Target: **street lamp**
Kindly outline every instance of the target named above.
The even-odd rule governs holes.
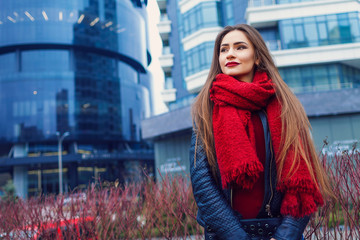
[[[60,136],[60,132],[57,131],[56,134],[58,137],[58,159],[59,177],[59,194],[61,194],[63,193],[62,174],[62,143],[65,137],[69,136],[71,134],[68,132],[64,132],[62,136]]]

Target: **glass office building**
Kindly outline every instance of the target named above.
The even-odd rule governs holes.
[[[217,34],[223,26],[244,23],[250,24],[259,30],[272,54],[283,79],[302,102],[313,127],[313,136],[318,149],[322,148],[324,138],[331,144],[325,147],[323,151],[332,151],[337,148],[347,149],[360,138],[360,75],[360,4],[358,0],[221,0],[157,0],[162,16],[159,26],[164,48],[163,60],[171,59],[171,61],[162,61],[165,79],[163,98],[169,109],[168,113],[145,120],[142,124],[152,131],[145,130],[142,136],[155,142],[156,167],[170,166],[173,161],[182,162],[182,166],[188,169],[188,156],[180,153],[188,152],[192,123],[190,112],[190,105],[206,80],[212,59],[213,44]],[[160,124],[168,129],[156,129]],[[164,149],[174,149],[172,152]]]
[[[151,114],[150,89],[150,76],[146,69],[152,59],[148,48],[146,5],[148,1],[132,0],[77,0],[51,1],[33,0],[29,1],[13,0],[0,1],[0,109],[2,113],[0,117],[0,178],[5,179],[13,178],[19,196],[29,196],[40,193],[54,193],[59,192],[57,156],[59,137],[68,131],[69,135],[62,141],[63,151],[64,190],[85,187],[89,182],[99,177],[106,180],[130,181],[137,175],[140,168],[152,165],[153,157],[147,145],[141,139],[140,121]]]

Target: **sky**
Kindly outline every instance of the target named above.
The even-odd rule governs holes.
[[[153,77],[153,90],[152,94],[153,98],[153,111],[154,115],[158,115],[167,111],[167,107],[163,102],[161,96],[161,91],[163,90],[164,82],[164,74],[161,67],[159,60],[159,56],[161,56],[162,48],[162,44],[160,36],[158,31],[157,24],[160,18],[160,12],[156,0],[149,0],[147,6],[148,16],[148,20],[150,44],[150,49],[152,57],[152,61],[148,68],[151,73]]]

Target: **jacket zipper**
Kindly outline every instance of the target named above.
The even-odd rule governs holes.
[[[267,212],[268,216],[273,217],[272,213],[271,212],[271,205],[270,205],[274,194],[273,190],[272,181],[272,171],[273,153],[272,145],[271,134],[268,126],[268,130],[270,137],[270,141],[269,139],[271,155],[270,164],[269,176],[270,180],[270,186],[271,194],[270,198],[268,202],[265,206],[265,211]],[[264,109],[263,111],[267,118],[267,114]]]
[[[272,200],[273,196],[273,192],[272,179],[272,165],[273,157],[272,146],[270,143],[271,152],[270,169],[270,174],[269,172],[270,178],[270,183],[271,195],[269,201],[266,205],[266,211],[268,215],[268,216],[273,217],[272,212],[271,214],[271,209],[270,204]],[[270,141],[271,143],[271,140]]]

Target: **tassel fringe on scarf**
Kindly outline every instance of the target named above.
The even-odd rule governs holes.
[[[274,85],[265,72],[256,72],[252,83],[243,82],[239,81],[232,77],[224,74],[218,74],[212,85],[210,92],[210,98],[214,103],[212,119],[216,154],[221,176],[221,179],[223,188],[228,188],[231,184],[235,184],[245,189],[252,189],[260,174],[264,169],[257,156],[255,150],[255,139],[253,126],[250,120],[252,112],[264,109],[267,114],[272,143],[276,157],[279,152],[282,126],[280,115],[281,115],[281,106],[275,95]],[[289,149],[281,175],[282,177],[276,188],[284,194],[281,209],[282,215],[290,215],[294,217],[300,217],[311,214],[316,211],[318,206],[323,204],[323,199],[316,184],[312,180],[306,164],[302,158],[299,159],[300,163],[296,171],[290,178],[283,179],[289,172],[293,162],[294,156],[294,151]]]

